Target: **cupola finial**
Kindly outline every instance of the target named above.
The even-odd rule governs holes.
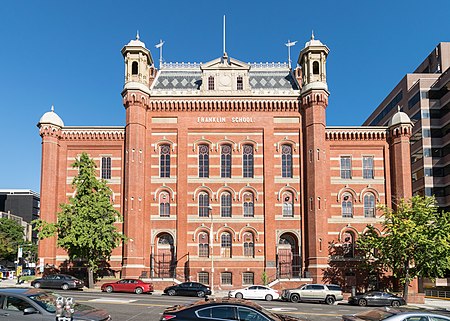
[[[402,111],[401,110],[401,109],[400,105],[397,106],[398,112]]]
[[[314,40],[314,32],[312,29],[311,40]]]
[[[53,113],[54,111],[54,105],[52,103],[51,110]]]
[[[136,36],[136,40],[139,40],[140,38],[139,34],[139,30],[137,30]]]

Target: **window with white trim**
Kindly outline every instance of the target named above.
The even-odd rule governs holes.
[[[170,145],[166,144],[160,146],[160,177],[162,178],[166,177],[170,177]]]
[[[165,192],[161,192],[159,195],[159,211],[160,217],[169,217],[170,215],[170,198],[169,193]]]
[[[102,157],[101,162],[101,178],[104,179],[111,179],[111,157]]]

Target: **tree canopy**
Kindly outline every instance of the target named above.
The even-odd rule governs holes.
[[[373,226],[368,226],[369,230],[358,239],[358,249],[367,255],[368,259],[373,261],[391,271],[404,287],[404,297],[408,296],[408,287],[412,279],[419,276],[433,278],[442,277],[446,271],[450,269],[450,212],[439,212],[435,198],[431,197],[414,196],[409,200],[402,200],[395,211],[385,207],[381,207],[384,214],[384,220],[382,224],[382,235],[378,234]]]
[[[25,243],[24,238],[24,229],[19,223],[12,219],[2,217],[0,220],[0,259],[11,261],[16,260],[18,248],[18,246]]]
[[[80,157],[72,164],[72,168],[78,168],[78,175],[74,178],[72,185],[75,190],[75,196],[70,198],[67,204],[60,204],[61,210],[57,215],[57,222],[36,221],[40,239],[57,235],[57,245],[66,250],[71,261],[78,258],[86,262],[89,270],[95,272],[100,264],[110,258],[113,249],[117,247],[124,238],[114,223],[121,221],[121,214],[114,209],[111,199],[112,192],[104,180],[96,179],[96,166],[94,162],[86,153],[82,153]]]

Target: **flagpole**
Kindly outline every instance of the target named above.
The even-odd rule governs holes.
[[[224,14],[223,19],[223,53],[225,56],[226,50],[226,18]]]

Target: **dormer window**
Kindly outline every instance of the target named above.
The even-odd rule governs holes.
[[[213,90],[215,89],[215,85],[214,78],[213,76],[209,76],[208,79],[208,90]]]
[[[313,74],[318,75],[319,73],[319,63],[318,61],[314,61],[313,64]]]
[[[237,90],[243,90],[243,78],[240,76],[238,76],[237,79]]]
[[[138,75],[138,62],[134,61],[133,63],[132,61],[132,75]]]

